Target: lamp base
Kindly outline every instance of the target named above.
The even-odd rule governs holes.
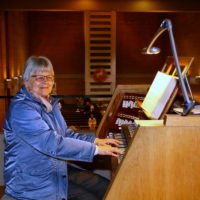
[[[192,109],[194,107],[195,101],[193,100],[188,101],[190,102],[185,102],[184,104],[184,108],[182,114],[182,116],[186,116]]]

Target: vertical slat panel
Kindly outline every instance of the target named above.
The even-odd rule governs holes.
[[[103,95],[112,94],[115,88],[116,76],[115,46],[116,40],[116,12],[90,12],[86,11],[85,14],[85,93],[88,95],[94,94],[98,94]]]

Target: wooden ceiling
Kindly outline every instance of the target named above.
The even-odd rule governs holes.
[[[1,0],[0,5],[0,10],[44,10],[49,11],[47,10],[54,11],[77,11],[94,10],[98,11],[107,10],[125,11],[132,12],[167,12],[172,11],[170,12],[179,11],[195,11],[200,12],[200,1],[192,0]]]

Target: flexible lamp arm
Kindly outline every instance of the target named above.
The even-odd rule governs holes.
[[[172,30],[172,24],[170,20],[169,19],[165,19],[161,24],[158,30],[153,38],[151,42],[146,50],[147,55],[148,54],[152,54],[151,49],[154,43],[161,34],[166,30],[168,30],[171,47],[174,60],[176,69],[178,74],[179,81],[180,87],[182,91],[184,99],[184,106],[183,115],[187,115],[193,107],[195,102],[194,100],[190,100],[188,96],[184,80],[182,74],[181,69],[179,63],[176,47]]]
[[[144,49],[145,52],[143,53],[148,54],[155,54],[153,53],[157,54],[159,52],[152,52],[152,49],[153,45],[160,35],[164,32],[166,32],[164,31],[168,29],[160,27],[154,36],[148,47]]]

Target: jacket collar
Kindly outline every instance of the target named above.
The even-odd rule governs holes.
[[[19,90],[13,99],[15,101],[27,99],[44,105],[39,99],[33,96],[33,94],[26,89],[25,85],[22,85],[21,89]],[[54,107],[56,103],[61,99],[50,96],[50,100],[51,100],[50,102],[52,106],[53,107]]]

